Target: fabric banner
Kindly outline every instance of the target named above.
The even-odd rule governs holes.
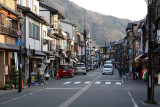
[[[18,61],[17,56],[17,52],[14,52],[15,64],[16,70],[18,70]]]

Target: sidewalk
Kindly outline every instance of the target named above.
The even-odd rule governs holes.
[[[125,87],[127,91],[128,90],[130,92],[136,101],[137,104],[142,106],[138,106],[140,107],[147,106],[151,107],[154,106],[152,107],[156,106],[160,106],[160,85],[156,84],[155,83],[154,92],[154,99],[158,104],[159,105],[146,104],[142,101],[146,101],[147,99],[147,82],[143,82],[145,81],[143,79],[139,80],[133,80],[133,77],[132,76],[127,79],[126,78],[123,74],[122,80],[123,78],[124,84],[125,85],[127,86]]]

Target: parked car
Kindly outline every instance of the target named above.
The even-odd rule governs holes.
[[[102,69],[102,75],[105,74],[112,74],[113,76],[114,72],[114,66],[111,64],[104,64],[103,68]]]
[[[71,78],[74,77],[74,70],[72,66],[67,64],[62,64],[64,65],[60,65],[59,72],[58,70],[59,74],[60,77],[66,76],[71,77]]]
[[[86,68],[84,63],[78,63],[77,65],[76,63],[75,70],[75,75],[79,73],[82,73],[86,75]]]

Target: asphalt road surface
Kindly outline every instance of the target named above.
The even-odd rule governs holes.
[[[114,75],[102,75],[101,73],[101,69],[96,69],[93,71],[91,71],[86,74],[88,75],[78,74],[73,78],[69,78],[65,77],[58,80],[55,78],[50,79],[49,84],[47,85],[39,86],[38,84],[29,88],[22,89],[22,93],[18,93],[15,91],[0,93],[0,107],[151,107],[156,105],[149,105],[143,103],[146,99],[146,84],[142,81],[134,80],[133,82],[132,78],[126,79],[124,75],[121,81],[119,77],[117,70],[115,70]],[[159,104],[155,106],[160,106]],[[156,92],[160,92],[159,90]]]

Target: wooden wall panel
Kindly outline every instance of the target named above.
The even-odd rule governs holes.
[[[0,0],[0,2],[4,4],[4,0]]]
[[[6,0],[6,5],[11,8],[11,9],[16,10],[15,7],[15,2],[17,1],[13,0]]]
[[[7,43],[15,45],[16,43],[16,42],[15,38],[14,38],[7,36],[6,40],[6,44]]]
[[[0,35],[0,42],[3,42],[4,44],[5,40],[5,36],[4,35]]]

